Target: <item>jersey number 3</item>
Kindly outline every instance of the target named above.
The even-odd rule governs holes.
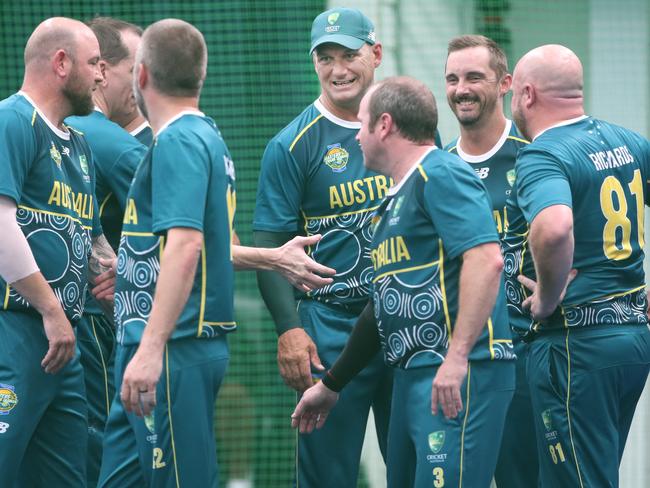
[[[627,215],[628,211],[628,204],[623,186],[615,176],[607,176],[603,182],[600,191],[600,202],[602,211],[606,221],[603,231],[603,248],[605,256],[612,260],[623,260],[628,258],[632,253],[631,237],[632,233],[632,225]],[[636,206],[636,213],[637,237],[639,248],[644,249],[644,204],[643,185],[640,170],[636,169],[632,180],[628,185],[630,192],[634,197]],[[620,242],[616,237],[620,235]]]

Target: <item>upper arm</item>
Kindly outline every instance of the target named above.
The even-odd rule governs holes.
[[[282,232],[297,232],[300,220],[300,210],[306,178],[304,168],[289,149],[276,140],[272,140],[268,145],[263,155],[259,180],[253,227],[256,230]]]
[[[6,110],[1,113],[0,120],[0,193],[12,199],[17,203],[20,201],[24,184],[36,154],[36,145],[32,127],[26,119],[16,112]]]
[[[529,146],[521,151],[515,167],[517,183],[517,195],[518,203],[527,221],[532,224],[537,215],[547,207],[558,205],[572,208],[572,199],[570,185],[566,174],[560,163],[553,156],[546,152],[534,149]]]

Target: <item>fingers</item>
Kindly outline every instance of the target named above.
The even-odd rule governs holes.
[[[531,306],[533,297],[532,296],[527,298],[522,302],[522,309],[525,311],[530,311]]]
[[[431,411],[432,415],[436,416],[438,413],[438,408],[439,398],[437,388],[434,381],[432,386],[431,397]]]
[[[117,267],[117,258],[99,258],[98,260],[99,262],[102,266],[111,268],[111,269],[115,274]]]
[[[324,278],[307,270],[295,279],[294,286],[304,291],[310,291],[321,288],[326,285],[331,284],[334,280],[331,278]]]
[[[278,364],[282,378],[289,387],[301,393],[313,385],[313,381],[311,373],[309,356],[305,353],[303,360],[289,360],[278,358]]]
[[[529,290],[534,293],[536,289],[536,282],[533,280],[523,275],[518,275],[517,278],[518,281]]]
[[[325,368],[322,364],[318,355],[315,345],[309,349],[310,358],[310,362],[316,369],[320,371],[324,371],[326,369]]]
[[[311,261],[310,271],[319,275],[322,277],[333,276],[336,274],[336,270],[332,268],[323,265],[313,260]],[[320,279],[325,279],[324,277]]]
[[[70,326],[68,325],[70,329],[69,333],[64,331],[60,336],[56,336],[49,340],[49,348],[41,363],[41,368],[42,366],[47,374],[55,374],[63,368],[74,356],[75,348],[75,337]]]

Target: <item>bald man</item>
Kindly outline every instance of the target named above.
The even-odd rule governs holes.
[[[583,106],[583,77],[581,63],[575,54],[564,46],[548,45],[530,51],[519,62],[514,70],[512,112],[518,128],[532,143],[521,150],[515,167],[517,178],[509,232],[520,237],[517,267],[530,276],[518,278],[528,290],[521,306],[533,318],[527,336],[531,341],[527,373],[530,385],[540,461],[541,486],[583,487],[618,486],[618,468],[636,405],[650,369],[650,333],[647,316],[643,265],[645,188],[650,175],[650,145],[648,140],[632,131],[586,115]],[[523,263],[532,254],[533,262]]]
[[[102,76],[98,70],[99,48],[94,34],[82,23],[67,18],[52,18],[41,23],[29,38],[25,50],[25,75],[21,91],[0,103],[0,227],[4,233],[0,255],[0,285],[5,301],[0,314],[0,466],[3,486],[85,486],[85,464],[87,433],[87,414],[82,370],[78,358],[73,327],[81,317],[89,278],[99,273],[98,256],[109,257],[113,255],[101,232],[97,202],[94,197],[94,168],[91,153],[83,138],[63,124],[63,119],[72,114],[86,115],[93,109],[92,94]]]

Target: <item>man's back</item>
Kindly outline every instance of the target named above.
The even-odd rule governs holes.
[[[567,125],[551,128],[539,135],[532,144],[521,150],[516,168],[519,203],[529,221],[539,212],[550,205],[563,204],[573,208],[575,249],[572,266],[578,270],[578,275],[568,288],[564,304],[582,304],[614,295],[629,293],[644,286],[643,257],[644,236],[643,232],[645,183],[650,175],[650,147],[647,140],[628,130],[588,116]],[[636,323],[640,317],[627,317]]]

